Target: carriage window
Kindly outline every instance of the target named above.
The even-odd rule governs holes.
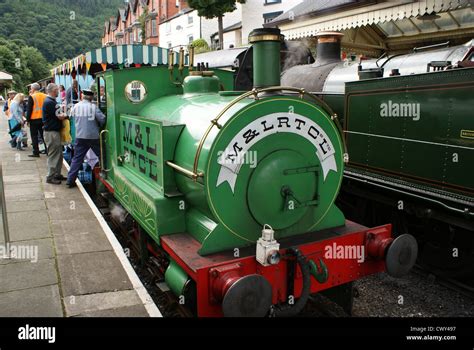
[[[128,83],[125,88],[125,94],[128,100],[133,103],[140,103],[146,98],[147,94],[146,88],[144,84],[140,81],[133,81],[129,83]]]

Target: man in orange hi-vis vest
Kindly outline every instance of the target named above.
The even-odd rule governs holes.
[[[43,113],[42,111],[44,102],[47,96],[45,93],[40,92],[40,86],[37,82],[31,85],[31,91],[30,95],[28,99],[28,106],[27,113],[26,117],[29,124],[33,148],[33,154],[29,155],[29,157],[40,157],[38,141],[39,143],[38,136],[39,133],[44,141],[43,132],[43,119],[42,121]]]

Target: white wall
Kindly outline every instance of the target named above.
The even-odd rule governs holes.
[[[159,30],[160,46],[168,49],[170,42],[172,47],[181,45],[185,46],[189,44],[189,39],[191,35],[194,40],[200,38],[200,19],[196,11],[192,11],[172,19],[164,23],[160,24]],[[189,23],[188,18],[192,18],[192,23]]]
[[[245,4],[242,5],[242,44],[247,46],[248,42],[248,36],[253,29],[262,27],[264,23],[264,14],[282,11],[285,12],[289,10],[302,2],[304,0],[282,0],[278,3],[269,4],[265,4],[265,0],[247,0]]]
[[[197,11],[192,11],[177,17],[160,25],[159,31],[160,43],[161,47],[167,48],[169,43],[171,43],[172,47],[180,45],[188,45],[189,41],[189,36],[192,35],[194,40],[202,37],[211,46],[211,35],[218,31],[218,22],[217,18],[211,19],[201,18],[197,15]],[[231,13],[227,13],[224,17],[223,22],[225,28],[241,21],[241,13],[240,4],[238,4],[238,9]],[[229,37],[228,46],[232,43],[235,45],[235,39],[230,39]],[[188,17],[192,17],[192,24],[188,24]],[[226,45],[226,40],[223,41]],[[179,27],[182,29],[177,29]]]
[[[211,35],[212,35],[218,32],[218,18],[210,19],[202,18],[202,36],[211,46]],[[235,11],[225,14],[223,18],[223,27],[226,28],[239,22],[241,22],[242,18],[242,4],[236,4],[237,9]],[[232,39],[232,35],[224,35],[224,48],[228,48],[229,44],[235,44],[235,39]]]
[[[237,9],[230,13],[226,13],[223,19],[224,28],[228,27],[242,21],[242,30],[225,33],[224,38],[224,48],[226,49],[232,44],[236,47],[248,44],[248,36],[251,31],[256,28],[261,28],[264,23],[264,14],[281,11],[286,12],[304,0],[281,0],[281,2],[272,4],[265,4],[265,0],[247,0],[245,4],[237,4]],[[172,46],[189,45],[189,36],[192,35],[194,40],[200,38],[205,39],[210,46],[211,44],[211,36],[218,31],[218,22],[217,18],[211,19],[201,18],[197,15],[197,11],[192,11],[177,17],[160,25],[159,32],[160,41],[160,46],[167,48],[170,42]],[[193,17],[193,24],[188,24],[188,16]],[[181,27],[178,31],[177,27]]]
[[[232,44],[234,47],[238,47],[242,45],[242,33],[241,29],[240,29],[225,33],[224,34],[224,49],[228,49]]]

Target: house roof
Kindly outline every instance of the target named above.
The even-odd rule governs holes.
[[[183,9],[174,15],[169,17],[165,20],[161,21],[160,24],[163,23],[165,23],[183,15],[192,12],[196,10],[189,8],[185,8]]]
[[[230,32],[235,30],[243,28],[242,27],[242,23],[241,21],[234,24],[224,28],[223,31],[225,33]],[[218,32],[216,32],[212,34],[211,37],[218,35]]]
[[[8,82],[13,80],[13,76],[5,72],[1,71],[0,72],[0,82]]]
[[[424,0],[414,1],[410,0],[390,1],[316,0],[306,1],[281,15],[271,22],[264,25],[268,27],[278,26],[287,39],[292,40],[307,37],[311,37],[322,31],[341,31],[374,25],[387,36],[414,35],[421,33],[427,33],[442,32],[444,28],[451,30],[457,28],[461,30],[473,27],[474,22],[471,18],[472,8],[469,0]],[[434,12],[442,17],[437,23],[424,23],[411,20]],[[396,29],[403,25],[403,29]],[[398,23],[396,28],[394,22]]]
[[[119,15],[122,21],[124,22],[126,21],[127,11],[128,8],[119,8],[118,11],[119,11]]]

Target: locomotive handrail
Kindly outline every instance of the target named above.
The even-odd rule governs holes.
[[[172,168],[184,174],[185,175],[190,177],[195,180],[199,177],[203,177],[203,175],[204,174],[200,173],[197,174],[174,163],[170,161],[166,161],[166,164]]]
[[[109,132],[109,130],[105,129],[100,132],[99,137],[100,155],[100,170],[104,172],[108,172],[112,169],[105,169],[104,166],[105,166],[104,159],[103,140],[103,134]]]
[[[417,53],[417,52],[431,49],[435,49],[440,47],[444,47],[444,46],[448,47],[450,43],[450,41],[447,41],[447,42],[431,45],[426,46],[422,47],[417,47],[413,48],[413,52]]]
[[[204,173],[198,173],[198,164],[204,143],[214,126],[218,126],[219,130],[222,126],[217,121],[233,106],[244,99],[253,95],[255,99],[258,99],[258,95],[265,92],[278,91],[286,91],[298,93],[300,98],[303,99],[305,95],[309,96],[320,104],[331,115],[331,119],[336,125],[340,134],[344,149],[344,161],[348,162],[347,151],[343,130],[338,120],[337,114],[332,111],[328,104],[318,97],[308,93],[303,89],[291,87],[279,86],[272,87],[259,89],[254,88],[254,89],[239,96],[233,100],[214,118],[202,137],[197,148],[192,172],[190,172],[191,176],[196,180],[198,177],[202,177]]]

